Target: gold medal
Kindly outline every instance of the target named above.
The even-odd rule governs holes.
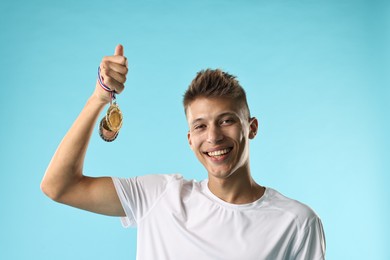
[[[106,116],[101,119],[99,126],[99,134],[102,139],[107,142],[111,142],[115,140],[117,137],[119,133],[119,131],[122,125],[122,119],[123,121],[122,113],[115,101],[113,102],[112,102],[106,113]]]
[[[121,110],[120,110],[118,104],[117,106],[116,102],[113,102],[108,109],[106,115],[105,119],[108,129],[114,132],[118,132],[120,129],[122,125],[122,121],[123,119]]]

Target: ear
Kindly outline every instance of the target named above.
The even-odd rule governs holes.
[[[258,129],[258,120],[254,117],[253,117],[249,119],[249,128],[250,126],[249,133],[249,139],[254,139],[257,133]]]
[[[187,136],[188,142],[190,146],[191,150],[192,148],[191,134],[190,131],[188,131]]]

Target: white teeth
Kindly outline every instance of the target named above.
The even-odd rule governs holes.
[[[232,149],[229,148],[227,149],[225,149],[211,152],[207,153],[209,156],[218,156],[226,154]]]

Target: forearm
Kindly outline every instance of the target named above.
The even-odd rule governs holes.
[[[41,184],[41,187],[45,194],[46,194],[53,199],[58,200],[67,189],[80,180],[83,176],[83,165],[85,156],[89,142],[91,136],[99,115],[105,105],[96,95],[92,95],[87,102],[80,114],[63,139],[53,157],[47,169]]]

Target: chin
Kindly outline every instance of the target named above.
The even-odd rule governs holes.
[[[229,178],[232,174],[232,171],[230,170],[212,170],[212,169],[208,171],[209,175],[209,176],[213,176],[213,177],[221,179],[225,179]]]

